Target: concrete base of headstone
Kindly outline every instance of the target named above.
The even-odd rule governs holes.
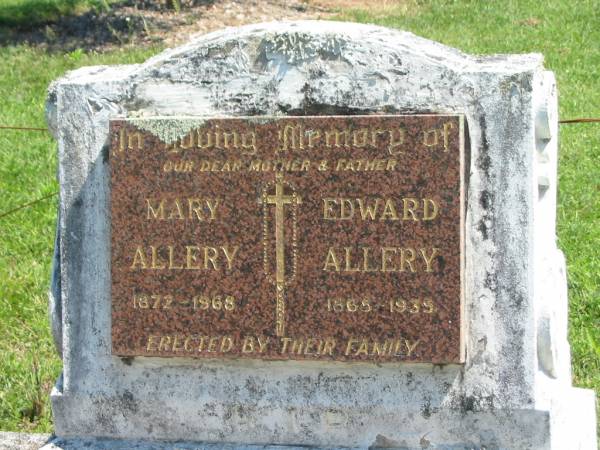
[[[50,442],[51,437],[49,434],[29,433],[7,432],[0,432],[0,450],[37,450],[45,444]]]
[[[296,446],[279,446],[271,445],[261,446],[249,445],[219,444],[195,442],[153,442],[137,440],[121,440],[90,438],[88,439],[63,439],[55,438],[39,450],[306,450],[306,447]],[[332,447],[331,450],[339,450]]]
[[[592,390],[569,388],[563,392],[563,399],[553,402],[551,410],[519,409],[512,410],[494,409],[487,411],[472,411],[473,404],[463,404],[460,411],[430,411],[425,408],[413,409],[408,405],[402,413],[384,408],[371,408],[360,420],[356,419],[350,424],[345,422],[347,416],[341,411],[320,411],[321,422],[304,423],[298,410],[298,423],[293,426],[296,430],[291,440],[305,447],[332,448],[338,447],[340,442],[345,443],[344,448],[353,448],[446,449],[506,449],[523,450],[528,449],[591,450],[596,448],[595,397]],[[278,441],[277,434],[259,430],[247,436],[254,445],[242,444],[240,435],[232,430],[233,439],[224,437],[227,444],[209,445],[205,443],[131,440],[91,439],[67,438],[57,439],[44,449],[138,449],[143,450],[160,449],[214,449],[303,448],[294,445],[268,446],[269,442]],[[266,407],[255,420],[268,420],[273,411]],[[82,399],[77,400],[92,409],[94,400]],[[115,404],[122,399],[113,399]],[[74,412],[81,409],[79,404]]]
[[[134,448],[128,439],[149,439],[156,444],[138,443],[139,448],[169,448],[159,442],[172,440],[228,443],[233,447],[249,445],[460,449],[475,448],[586,450],[596,449],[594,392],[571,387],[565,266],[555,239],[557,127],[557,94],[553,75],[544,70],[541,55],[474,57],[407,33],[366,25],[323,22],[265,24],[226,30],[201,37],[188,45],[162,54],[138,66],[81,68],[52,84],[47,113],[59,150],[60,206],[51,300],[52,328],[65,368],[51,395],[56,433],[62,440],[47,448],[78,448],[78,440],[90,437],[118,439],[114,441],[92,441],[96,448]],[[465,239],[465,364],[444,365],[215,360],[146,357],[120,358],[111,354],[110,196],[107,136],[109,120],[113,117],[355,114],[380,113],[427,113],[464,114],[469,144]]]

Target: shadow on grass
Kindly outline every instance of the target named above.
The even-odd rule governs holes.
[[[90,2],[87,0],[4,0],[0,6],[0,27],[25,29],[34,27],[54,21],[58,20],[61,16],[73,14],[85,7],[90,6]]]
[[[190,8],[211,6],[217,0],[4,0],[0,1],[0,46],[27,44],[45,49],[51,52],[69,52],[77,49],[96,50],[138,42],[152,42],[152,34],[169,31],[173,28],[190,20]]]

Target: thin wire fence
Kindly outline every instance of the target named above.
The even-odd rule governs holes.
[[[22,126],[6,126],[0,125],[0,129],[13,130],[34,131],[45,131],[43,132],[50,131],[46,128],[28,127]]]
[[[4,212],[0,212],[0,219],[1,219],[21,210],[58,195],[57,191],[52,193],[48,194],[29,202],[16,206]],[[0,130],[27,131],[50,132],[48,128],[24,126],[18,126],[0,125]],[[576,118],[574,119],[567,119],[558,121],[559,124],[597,123],[600,123],[600,118]]]

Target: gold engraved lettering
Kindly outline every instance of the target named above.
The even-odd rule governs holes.
[[[174,259],[174,247],[172,246],[167,246],[169,255],[169,264],[168,269],[170,270],[174,270],[183,269],[183,265],[176,265]]]
[[[321,132],[316,130],[307,130],[306,134],[308,135],[308,147],[312,149],[315,145],[316,141],[318,141],[321,137]]]
[[[254,351],[254,341],[253,337],[245,337],[243,341],[242,348],[242,353],[253,353]]]
[[[159,265],[158,262],[158,251],[156,247],[154,246],[150,246],[151,252],[151,269],[155,270],[164,269],[166,265]]]
[[[191,220],[195,218],[199,221],[206,220],[204,206],[208,207],[209,213],[210,214],[208,220],[215,220],[216,214],[216,209],[219,203],[218,199],[210,200],[212,199],[188,198],[188,211],[189,213],[188,218]]]
[[[287,151],[289,149],[296,150],[298,142],[297,135],[300,134],[298,130],[300,126],[296,126],[287,124],[283,130],[279,130],[279,141],[281,142],[281,146],[276,152],[278,153]]]
[[[199,353],[204,351],[205,339],[204,335],[199,337],[199,342],[197,348],[197,350]]]
[[[200,149],[207,149],[212,147],[213,145],[213,134],[209,132],[204,132],[203,134],[202,130],[198,130],[197,132],[197,136],[198,146]],[[205,139],[204,143],[203,141],[203,136]]]
[[[374,159],[370,160],[364,159],[337,159],[335,166],[335,170],[338,171],[363,172],[378,171],[394,170],[397,163],[396,159]]]
[[[353,348],[354,344],[360,342],[356,339],[351,337],[348,340],[344,354],[344,355],[348,356]]]
[[[419,340],[410,342],[412,341],[405,340],[405,343],[407,351],[407,356],[411,356],[413,352],[419,343],[420,342]]]
[[[290,343],[292,338],[284,337],[282,338],[281,339],[281,352],[282,354],[287,352],[289,342]]]
[[[256,342],[255,337],[251,336],[246,336],[243,341],[242,348],[242,353],[255,353],[253,352],[264,353],[267,349],[268,344],[271,339],[267,338],[261,339],[260,337],[256,337]]]
[[[260,172],[261,170],[261,160],[253,160],[251,161],[250,162],[249,169],[247,170],[252,171]]]
[[[333,351],[335,347],[336,343],[334,339],[330,338],[326,338],[324,342],[323,347],[322,354],[325,355],[333,356]]]
[[[188,173],[192,171],[194,166],[194,162],[185,160],[177,161],[173,161],[169,160],[164,163],[163,167],[163,171],[168,173],[172,172],[181,173]]]
[[[370,206],[365,205],[365,199],[356,199],[358,204],[360,213],[362,220],[375,220],[377,213],[378,208],[381,201],[381,199],[376,199],[374,203],[373,201]]]
[[[394,220],[399,220],[395,206],[394,202],[390,199],[386,199],[385,206],[382,214],[380,218],[380,221],[389,220],[396,221]]]
[[[160,351],[169,351],[171,342],[171,337],[169,336],[161,336],[158,348],[157,350]]]
[[[358,129],[360,130],[355,130],[353,133],[353,146],[358,148],[362,148],[366,146],[369,136],[368,130],[366,129]]]
[[[351,267],[351,256],[352,248],[350,247],[346,247],[344,248],[345,254],[345,269],[343,269],[347,272],[357,272],[361,271],[361,270],[360,266]]]
[[[451,122],[445,122],[443,126],[443,136],[444,148],[444,152],[448,152],[449,148],[449,137],[450,131],[453,127],[454,129],[454,124]]]
[[[419,220],[415,214],[414,209],[417,208],[418,203],[416,199],[412,198],[403,198],[403,209],[404,213],[403,216],[403,220],[407,220],[409,219],[408,214],[410,213],[411,216],[413,221],[417,221]],[[409,202],[411,206],[408,206]]]
[[[330,272],[356,273],[377,272],[433,272],[433,262],[438,253],[438,248],[421,248],[417,249],[409,247],[340,247],[329,247],[323,265],[323,271]]]
[[[429,129],[431,130],[426,130],[422,132],[423,134],[423,144],[428,147],[438,146],[438,130],[436,129]]]
[[[382,129],[378,128],[360,128],[354,129],[350,128],[338,129],[334,128],[326,129],[304,129],[302,124],[293,124],[287,123],[283,128],[278,130],[279,146],[275,153],[312,149],[322,142],[326,148],[364,148],[369,146],[373,148],[386,148],[388,155],[399,155],[404,153],[403,147],[406,142],[406,130],[402,125],[397,128]],[[450,122],[444,125],[444,131],[434,129],[423,131],[423,143],[430,147],[438,144],[440,135],[444,132],[445,146],[449,145],[448,133],[454,125]]]
[[[140,269],[146,269],[147,265],[144,252],[141,246],[137,246],[133,260],[132,265],[131,263],[130,269],[136,269],[138,264]]]
[[[436,202],[432,199],[425,198],[422,200],[423,204],[423,220],[426,221],[432,220],[436,218],[438,213],[439,208]]]
[[[333,351],[335,347],[335,340],[331,338],[322,339],[316,338],[298,339],[287,337],[284,337],[280,339],[281,348],[280,353],[285,354],[311,356],[333,356]]]
[[[181,336],[174,335],[154,336],[150,335],[147,340],[146,351],[150,352],[161,351],[179,353],[184,352],[189,353],[194,352],[203,353],[201,352],[214,353],[218,351],[225,353],[229,352],[233,347],[233,339],[229,336],[199,336],[195,335]]]
[[[220,351],[223,353],[229,352],[233,347],[233,340],[230,336],[226,336],[224,337],[223,337],[221,342]]]
[[[188,149],[193,147],[194,145],[194,133],[190,133],[185,137],[181,138],[180,141],[180,147],[183,149]],[[187,141],[186,143],[186,138],[187,136]]]
[[[229,149],[231,140],[233,141],[233,147],[238,147],[240,143],[239,140],[239,136],[237,132],[229,133],[224,132],[223,135],[224,143],[224,147]]]
[[[382,272],[391,271],[396,271],[395,267],[393,267],[393,263],[391,260],[392,255],[395,255],[397,251],[396,248],[382,247],[381,250],[381,256],[382,260],[381,269]]]
[[[403,272],[405,271],[405,266],[407,263],[410,268],[411,272],[416,272],[412,264],[416,258],[414,249],[410,248],[400,248],[400,271]],[[407,256],[408,253],[411,256]]]
[[[433,259],[436,255],[438,250],[437,248],[433,248],[432,247],[430,256],[428,257],[425,252],[426,249],[421,248],[419,250],[422,255],[424,260],[425,260],[426,266],[426,272],[432,272],[432,269],[431,264]]]
[[[311,338],[309,338],[306,340],[306,344],[304,350],[304,355],[308,355],[312,354],[312,348],[314,344],[315,346],[315,340]]]
[[[388,341],[385,341],[383,344],[377,341],[373,343],[373,355],[376,356],[385,356],[388,351]]]
[[[197,257],[196,252],[200,251],[198,246],[186,246],[186,269],[189,270],[199,270],[201,266],[195,264],[197,261]]]
[[[256,132],[251,130],[239,133],[237,130],[223,130],[216,124],[212,130],[206,128],[197,130],[196,134],[191,136],[189,144],[192,144],[195,137],[195,144],[199,150],[219,149],[224,150],[229,150],[233,149],[238,150],[243,154],[248,155],[255,155],[257,150],[256,139]],[[175,144],[175,147],[183,147],[180,142]]]
[[[341,147],[339,146],[349,147],[350,131],[347,129],[341,131],[339,130],[333,129],[325,132],[325,143],[326,147],[330,148],[332,147],[331,138],[334,137],[335,139],[335,147]],[[340,141],[342,136],[344,140],[342,145]]]
[[[206,351],[209,352],[215,352],[216,350],[218,337],[210,337]]]
[[[209,220],[213,221],[216,217],[216,209],[219,203],[219,199],[206,199],[206,206],[208,207],[210,214]],[[198,211],[196,209],[196,213],[198,220],[202,220],[202,219]]]
[[[207,220],[212,221],[216,219],[216,211],[219,204],[219,199],[203,198],[190,198],[182,199],[176,198],[171,200],[163,199],[156,201],[149,199],[145,199],[146,203],[146,218],[149,220],[186,220],[184,219],[203,221]]]
[[[362,272],[376,272],[378,269],[375,267],[370,267],[369,264],[370,259],[371,261],[370,254],[371,248],[367,247],[363,247],[362,249],[363,253],[363,264],[362,268],[363,268]],[[386,263],[382,263],[382,265],[384,264]]]
[[[389,130],[389,142],[388,151],[390,155],[395,155],[403,153],[399,148],[404,142],[404,135],[405,133],[403,129],[397,129],[397,136],[394,136],[394,130]]]
[[[411,341],[407,339],[388,339],[384,341],[373,341],[366,338],[356,338],[352,337],[348,339],[344,355],[356,357],[358,356],[385,357],[395,356],[398,357],[411,357],[417,346],[420,341]]]
[[[307,159],[279,159],[275,160],[265,159],[256,159],[248,162],[248,171],[253,172],[305,172],[309,170],[311,162]]]
[[[178,336],[175,336],[173,340],[172,350],[173,352],[177,352],[183,350],[182,342]]]
[[[440,143],[440,136],[441,138],[444,152],[448,152],[450,143],[450,135],[451,131],[454,127],[453,122],[447,122],[443,124],[442,129],[433,128],[422,132],[423,141],[423,145],[427,147],[437,147]]]
[[[358,356],[363,355],[361,354],[368,355],[369,354],[368,343],[369,342],[365,339],[362,339],[358,348],[358,349],[354,355],[354,356]]]
[[[257,341],[259,346],[259,351],[260,353],[264,353],[267,349],[267,346],[269,342],[270,338],[267,337],[267,338],[263,340],[262,341],[260,337],[257,337]]]
[[[295,354],[301,354],[303,349],[304,341],[300,339],[295,339],[292,341],[290,353]]]
[[[143,134],[139,132],[135,132],[131,133],[127,131],[123,126],[119,132],[119,142],[118,151],[123,152],[126,150],[142,150],[144,146],[144,139]]]
[[[146,199],[147,207],[147,219],[151,219],[151,215],[152,215],[154,219],[164,220],[164,200],[161,201],[158,205],[154,206],[151,203],[150,199]]]
[[[350,220],[353,218],[354,214],[354,207],[352,201],[349,199],[340,199],[340,213],[339,220]]]
[[[432,199],[428,198],[419,199],[408,197],[400,199],[388,198],[376,198],[372,199],[364,198],[343,198],[345,197],[333,198],[326,197],[322,198],[323,206],[323,220],[333,220],[338,221],[342,220],[385,221],[411,221],[416,222],[422,220],[433,220],[438,217],[439,207],[437,203]],[[398,213],[400,208],[401,215]]]
[[[242,144],[242,148],[246,150],[245,154],[251,155],[255,154],[257,150],[256,139],[256,132],[247,132],[242,134],[241,139]]]
[[[238,159],[233,160],[227,160],[223,161],[219,160],[201,160],[199,166],[199,172],[238,172],[242,170],[242,161]]]
[[[221,247],[221,249],[227,261],[228,267],[229,270],[233,269],[232,268],[233,261],[236,255],[239,248],[238,246],[234,246],[231,253],[227,247]]]
[[[179,199],[175,199],[173,203],[173,206],[170,213],[168,217],[168,220],[178,219],[179,220],[183,220],[184,216],[182,208]]]
[[[173,245],[167,245],[163,247],[151,246],[146,249],[140,245],[136,247],[130,269],[135,270],[213,270],[217,271],[223,269],[232,270],[239,248],[238,246],[202,247],[194,245],[186,245],[181,248]],[[148,259],[150,259],[150,265],[148,265]],[[165,258],[161,260],[161,255]],[[202,261],[198,260],[202,257]]]
[[[218,257],[217,249],[213,247],[205,247],[204,250],[204,269],[208,269],[208,266],[209,260],[212,265],[213,269],[218,270],[219,270],[218,266],[216,261]]]
[[[158,336],[155,336],[149,335],[147,341],[146,351],[149,352],[158,350],[157,349],[156,344],[157,344],[156,339],[158,339]]]
[[[333,270],[334,270],[339,273],[340,269],[340,265],[339,260],[338,260],[334,250],[334,247],[330,247],[328,251],[323,269],[323,271],[327,271],[332,270],[328,267],[333,265]]]
[[[332,217],[333,209],[332,211],[333,206],[337,203],[336,199],[330,198],[323,198],[323,219],[326,220],[333,220],[336,218]]]

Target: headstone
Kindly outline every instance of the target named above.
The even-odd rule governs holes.
[[[564,258],[555,243],[557,108],[555,77],[543,68],[541,55],[473,57],[407,33],[366,25],[311,21],[256,25],[216,32],[134,66],[80,68],[51,85],[47,115],[59,147],[60,205],[50,309],[55,339],[65,367],[51,395],[58,446],[110,448],[192,448],[199,445],[408,448],[596,449],[594,392],[571,387]]]

